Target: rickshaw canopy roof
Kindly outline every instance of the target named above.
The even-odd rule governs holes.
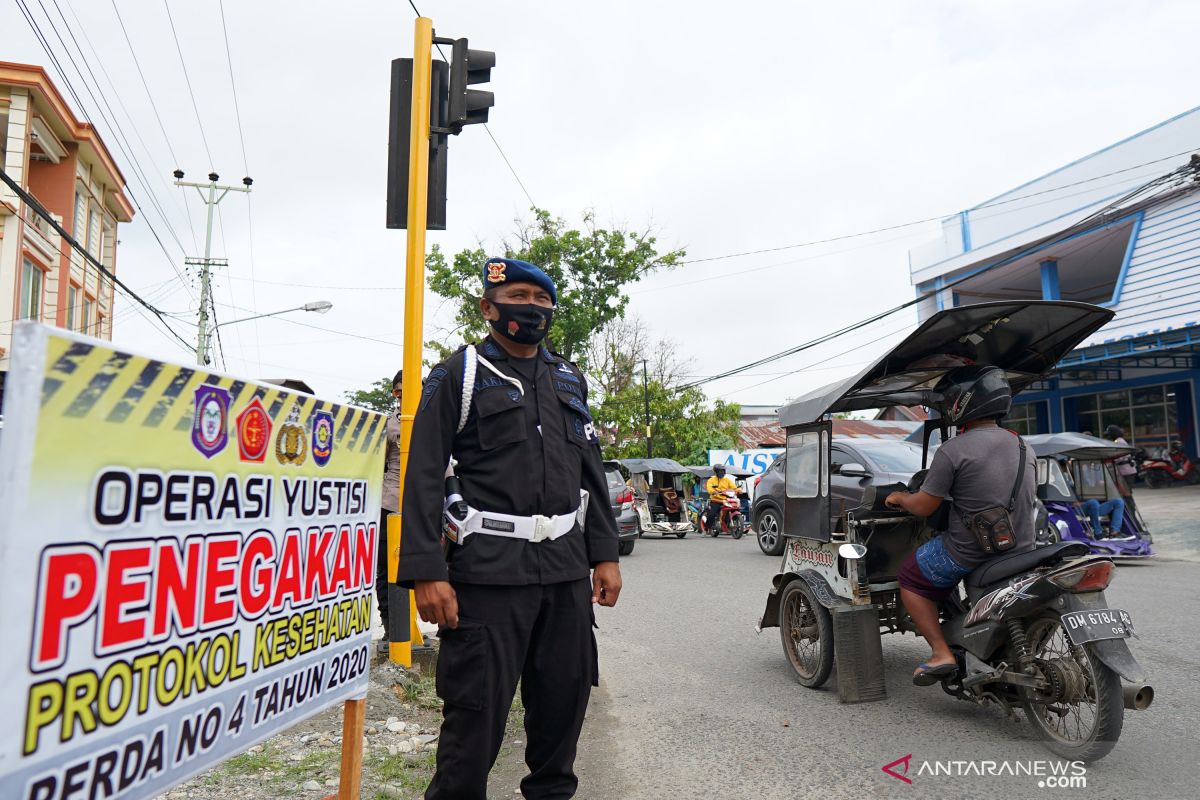
[[[688,466],[684,468],[697,477],[702,478],[712,477],[714,475],[713,466],[709,465],[697,465],[695,466]],[[727,464],[725,467],[727,476],[735,478],[746,478],[756,474],[750,470],[732,466]]]
[[[1058,457],[1071,458],[1083,461],[1093,460],[1098,461],[1111,460],[1134,452],[1138,448],[1128,445],[1120,445],[1108,440],[1079,433],[1065,432],[1066,433],[1043,434],[1024,436],[1025,440],[1038,457]]]
[[[667,473],[682,474],[688,473],[690,470],[672,459],[666,458],[651,458],[647,459],[620,459],[619,463],[633,474],[642,473],[651,471]]]
[[[830,413],[894,406],[923,405],[936,407],[941,399],[933,389],[946,373],[965,362],[946,355],[961,352],[965,346],[975,349],[974,364],[1003,368],[1015,394],[1036,381],[1085,338],[1108,322],[1116,312],[1089,304],[1066,301],[998,301],[946,309],[931,316],[909,336],[855,376],[810,392],[779,410],[780,423],[784,428],[817,422]]]

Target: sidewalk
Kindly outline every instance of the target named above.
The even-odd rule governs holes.
[[[1200,561],[1200,485],[1178,485],[1155,490],[1140,485],[1134,489],[1134,496],[1139,510],[1153,537],[1153,547],[1160,557]]]

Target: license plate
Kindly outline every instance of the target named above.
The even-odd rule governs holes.
[[[1073,643],[1079,645],[1098,640],[1128,638],[1134,634],[1131,616],[1121,609],[1097,609],[1099,610],[1070,612],[1061,616],[1061,621],[1064,629]]]

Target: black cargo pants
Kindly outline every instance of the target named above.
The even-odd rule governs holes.
[[[455,583],[460,617],[458,629],[441,629],[436,688],[444,703],[444,718],[437,750],[437,770],[425,795],[426,800],[486,800],[487,777],[502,745],[506,721],[519,679],[525,712],[525,759],[531,773],[520,783],[523,795],[531,800],[572,798],[579,783],[572,768],[591,688],[598,682],[597,648],[592,628],[591,582],[585,579],[549,585],[498,586]]]

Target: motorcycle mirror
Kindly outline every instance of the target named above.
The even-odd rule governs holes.
[[[853,543],[847,543],[840,546],[838,550],[840,557],[851,560],[862,558],[867,554],[867,547],[861,544]]]

